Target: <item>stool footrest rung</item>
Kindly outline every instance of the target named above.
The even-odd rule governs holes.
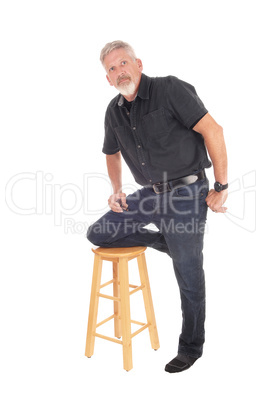
[[[110,341],[123,345],[123,342],[117,339],[113,338],[103,335],[99,334],[95,332],[94,335],[97,337]]]
[[[131,338],[132,338],[147,328],[152,324],[148,323],[144,325],[140,328],[140,329],[131,334]]]
[[[120,301],[122,300],[118,297],[111,296],[103,294],[102,294],[99,292],[97,292],[97,295],[100,297],[106,298],[114,301]]]
[[[114,318],[116,317],[114,313],[113,315],[105,319],[96,325],[96,329],[97,328],[102,325]]]
[[[97,292],[97,295],[100,297],[106,298],[115,301],[120,301],[122,300],[118,297],[116,297],[108,295],[103,294],[99,292]],[[140,290],[141,290],[146,286],[144,285],[137,286],[133,285],[128,285],[132,288],[134,288],[135,289],[131,291],[130,290],[129,295],[131,295],[135,293]],[[112,283],[114,283],[114,280],[110,280],[112,281],[107,282],[104,284],[100,286],[100,289]]]
[[[115,280],[113,279],[109,281],[101,285],[100,284],[100,289],[109,285],[115,282]]]
[[[146,286],[143,285],[135,287],[135,289],[128,293],[131,295],[135,293],[140,290],[141,290]]]
[[[145,323],[134,320],[131,320],[131,323],[142,326],[141,327],[141,328],[131,334],[131,338],[132,338],[147,328],[152,324],[149,323],[145,324]],[[100,334],[99,334],[95,332],[94,335],[103,339],[111,341],[119,344],[123,344],[122,341],[117,340],[117,339]],[[114,314],[109,317],[105,319],[96,325],[96,328],[117,317],[116,316],[115,314]],[[121,319],[120,315],[118,318]]]
[[[131,323],[136,324],[142,326],[146,325],[147,324],[138,321],[132,320],[131,319]]]

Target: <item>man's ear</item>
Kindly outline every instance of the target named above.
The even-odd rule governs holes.
[[[143,70],[143,65],[141,60],[140,59],[136,59],[137,64],[140,72],[144,71]]]
[[[109,77],[108,76],[107,74],[106,77],[110,85],[113,86],[113,84]]]

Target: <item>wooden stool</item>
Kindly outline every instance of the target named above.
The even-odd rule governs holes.
[[[97,248],[92,250],[95,254],[90,302],[87,334],[85,355],[90,358],[94,352],[94,347],[95,337],[99,337],[123,345],[123,368],[128,371],[132,369],[132,338],[148,327],[150,338],[152,348],[156,350],[159,348],[159,342],[154,312],[145,256],[146,247],[129,247],[127,248]],[[142,289],[147,321],[147,323],[142,323],[137,321],[131,320],[130,313],[130,295]],[[114,314],[97,324],[98,304],[100,296],[114,301]],[[129,285],[128,265],[128,261],[137,257],[141,286]],[[121,340],[105,336],[97,333],[95,329],[112,319],[114,319],[114,335],[118,338],[122,337],[122,342]],[[102,265],[103,260],[110,261],[113,263],[113,279],[101,285]],[[113,296],[111,296],[100,293],[100,289],[113,283]],[[139,330],[131,334],[131,322],[142,326]],[[130,292],[129,288],[134,288]]]

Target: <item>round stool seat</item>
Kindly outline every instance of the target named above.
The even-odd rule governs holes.
[[[131,257],[135,257],[139,255],[145,251],[147,247],[140,246],[136,246],[138,247],[133,247],[113,248],[104,248],[100,247],[96,248],[92,248],[92,251],[96,254],[105,257],[109,258],[113,258],[118,257],[116,258]]]

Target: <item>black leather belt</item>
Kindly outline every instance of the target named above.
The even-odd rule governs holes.
[[[157,183],[153,184],[153,189],[156,194],[160,194],[171,191],[174,189],[192,184],[200,180],[202,180],[206,178],[205,171],[203,170],[198,173],[193,175],[182,177],[178,179],[167,181],[169,182]]]

